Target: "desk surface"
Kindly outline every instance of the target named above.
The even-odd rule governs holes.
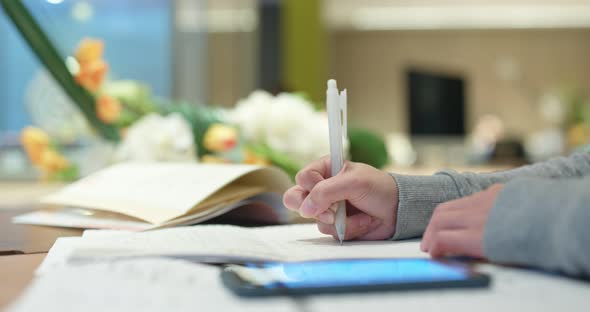
[[[33,278],[34,271],[42,261],[46,255],[44,252],[39,254],[0,256],[0,311],[16,299],[26,287]]]

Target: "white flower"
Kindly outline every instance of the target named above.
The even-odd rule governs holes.
[[[275,97],[264,91],[255,91],[247,98],[238,102],[234,110],[227,112],[227,120],[239,127],[243,137],[251,143],[266,144],[272,149],[286,155],[295,161],[303,165],[330,153],[328,119],[325,112],[316,112],[311,104],[302,97],[294,94],[282,93]],[[348,145],[348,140],[344,140],[345,155],[347,155]]]
[[[310,143],[311,147],[306,154],[300,156],[303,163],[308,163],[314,160],[330,153],[329,126],[327,114],[318,112],[313,114],[309,121],[302,130],[305,132],[305,135]]]
[[[228,121],[236,125],[240,128],[241,132],[245,139],[254,143],[264,143],[266,121],[274,99],[272,95],[264,91],[259,90],[253,92],[245,99],[240,100],[237,104],[235,109],[227,114],[228,116]]]
[[[158,114],[152,113],[135,122],[128,130],[123,140],[118,147],[115,156],[115,161],[196,161],[196,150],[192,133],[191,127],[188,123],[180,114],[174,113],[165,117]]]
[[[312,106],[302,98],[298,96],[284,93],[277,96],[273,102],[267,118],[266,131],[265,135],[268,146],[275,150],[286,153],[295,157],[309,154],[313,147],[311,142],[307,136],[306,126],[313,122],[312,120],[314,113]]]

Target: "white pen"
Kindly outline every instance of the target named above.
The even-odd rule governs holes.
[[[346,119],[347,115],[347,100],[346,89],[339,93],[336,81],[332,79],[328,81],[327,96],[327,106],[329,126],[330,151],[331,159],[331,176],[337,175],[341,170],[344,164],[344,140],[347,134],[347,123]],[[335,225],[339,241],[342,245],[346,230],[346,205],[345,201],[339,201],[335,213]]]

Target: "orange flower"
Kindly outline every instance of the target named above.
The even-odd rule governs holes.
[[[96,112],[99,119],[105,123],[110,124],[114,122],[119,118],[122,108],[120,102],[116,99],[112,97],[105,95],[101,95],[98,99],[96,103]]]
[[[75,76],[75,80],[83,87],[91,92],[95,92],[99,89],[103,82],[105,78],[108,71],[108,65],[102,60],[96,60],[91,62],[85,63],[80,63],[80,67],[79,71]]]
[[[76,81],[83,87],[92,92],[96,92],[100,88],[108,70],[108,66],[102,58],[104,47],[104,43],[99,40],[86,38],[82,41],[79,46],[75,56],[79,64],[79,70],[75,76]]]
[[[87,63],[93,62],[101,59],[103,54],[104,47],[104,43],[100,40],[90,38],[86,38],[81,41],[75,56],[78,61],[81,65]]]
[[[211,151],[218,152],[222,152],[230,150],[236,146],[238,134],[236,129],[232,127],[222,124],[218,123],[216,124],[212,124],[207,130],[203,138],[203,146],[207,149]]]
[[[32,127],[25,127],[21,133],[21,142],[28,156],[32,163],[36,165],[40,165],[43,151],[44,151],[48,148],[50,140],[48,135],[45,132],[38,128]]]

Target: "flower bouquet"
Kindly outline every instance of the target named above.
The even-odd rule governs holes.
[[[160,100],[152,96],[149,87],[137,81],[122,80],[116,81],[108,80],[109,64],[103,57],[104,43],[98,39],[87,38],[82,40],[73,55],[62,58],[44,32],[20,0],[0,0],[5,11],[31,48],[60,87],[79,110],[98,138],[111,142],[115,146],[111,161],[194,161],[224,163],[269,164],[281,168],[293,177],[300,168],[310,161],[329,153],[328,122],[325,112],[316,110],[313,104],[300,94],[284,93],[275,96],[259,89],[237,103],[233,109],[222,109],[181,102]],[[28,127],[22,131],[22,143],[32,163],[41,170],[45,178],[51,180],[70,180],[78,178],[79,171],[75,162],[67,159],[58,142],[40,128]],[[349,141],[346,145],[351,160],[364,162],[379,168],[387,163],[388,157],[383,139],[370,131],[359,129],[349,129]]]

